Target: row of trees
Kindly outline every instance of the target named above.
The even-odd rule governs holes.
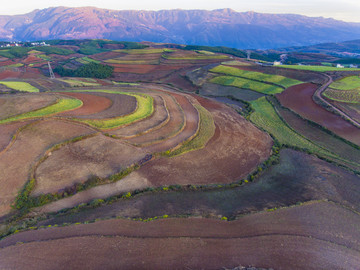
[[[58,73],[60,76],[67,77],[79,77],[96,78],[103,79],[111,77],[113,73],[114,68],[110,66],[101,64],[94,63],[90,63],[82,66],[74,70],[70,69],[67,69],[62,66],[59,66],[54,69],[54,72]]]

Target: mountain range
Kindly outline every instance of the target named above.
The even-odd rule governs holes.
[[[225,9],[209,11],[205,10],[198,10],[122,11],[102,9],[91,7],[72,8],[64,7],[54,7],[35,11],[26,14],[9,16],[5,15],[0,16],[0,40],[9,41],[28,41],[58,39],[106,39],[128,41],[147,41],[165,43],[195,44],[199,45],[222,46],[245,49],[251,48],[264,49],[297,46],[303,46],[321,43],[360,39],[360,23],[351,23],[320,17],[310,17],[292,14],[267,14],[252,12],[237,12],[231,9]]]

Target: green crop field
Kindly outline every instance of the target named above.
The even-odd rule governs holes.
[[[128,64],[133,65],[131,64],[138,65],[156,65],[160,63],[160,61],[159,59],[143,60],[130,60],[112,59],[107,59],[109,60],[105,60],[104,62],[112,64]]]
[[[215,132],[215,126],[214,121],[210,112],[208,111],[203,107],[199,105],[194,105],[198,111],[199,113],[200,118],[199,129],[197,134],[193,139],[189,141],[184,143],[181,147],[173,151],[168,153],[165,154],[171,157],[183,154],[191,151],[200,149],[204,148],[207,143],[213,136]]]
[[[108,90],[95,90],[97,92],[111,93],[116,94],[120,94],[134,96],[137,101],[137,107],[135,111],[131,114],[125,116],[117,117],[109,119],[79,119],[72,119],[74,120],[83,122],[100,129],[109,129],[119,127],[148,117],[152,114],[154,110],[153,101],[153,97],[143,94],[139,94],[124,92],[120,92]],[[89,91],[81,91],[84,92],[94,92],[94,90],[87,90]]]
[[[280,87],[248,79],[238,77],[226,76],[220,76],[212,79],[209,81],[212,83],[218,84],[226,86],[232,86],[244,89],[247,89],[255,91],[266,94],[274,94],[281,93],[284,89]]]
[[[93,63],[97,63],[97,64],[101,63],[101,61],[95,60],[88,57],[84,57],[80,58],[80,59],[86,63],[84,64]]]
[[[354,162],[345,160],[332,153],[308,140],[291,129],[287,125],[278,115],[275,110],[273,106],[269,103],[265,97],[263,97],[255,101],[250,102],[255,110],[255,112],[251,114],[250,119],[253,123],[265,130],[274,136],[281,144],[300,148],[305,149],[311,152],[319,155],[326,158],[337,161],[344,162],[356,165]]]
[[[114,50],[114,52],[118,52],[130,54],[136,54],[134,55],[141,54],[159,54],[164,52],[164,49],[121,49],[119,50]]]
[[[9,88],[19,91],[28,92],[39,92],[39,89],[33,86],[28,83],[24,82],[6,81],[0,81],[0,84],[2,84]]]
[[[215,55],[210,55],[199,53],[196,55],[190,55],[178,56],[166,55],[162,55],[163,58],[170,60],[204,60],[221,59],[229,59],[229,56],[223,55],[219,55],[213,54]]]
[[[75,109],[79,107],[83,104],[81,100],[71,98],[63,98],[58,100],[55,104],[33,111],[18,115],[8,118],[1,120],[0,119],[0,124],[2,124],[19,120],[23,120],[26,119],[44,117],[49,116],[57,114],[61,112],[67,111]]]
[[[225,66],[224,65],[220,65],[210,70],[211,72],[224,74],[227,75],[236,76],[253,80],[255,80],[268,83],[273,83],[284,87],[287,88],[294,85],[301,84],[302,82],[297,80],[291,79],[283,76],[266,74],[260,72],[256,72],[243,70],[237,68]]]
[[[298,65],[282,65],[280,66],[276,66],[279,68],[288,68],[300,70],[304,70],[321,72],[334,71],[360,71],[360,69],[356,68],[341,68],[325,66],[316,66]]]
[[[228,61],[220,63],[223,65],[236,66],[250,66],[251,64],[247,62],[235,61]]]
[[[330,85],[330,88],[342,90],[353,90],[357,89],[360,90],[360,77],[358,76],[350,76],[334,82]]]
[[[323,93],[324,96],[332,100],[338,101],[346,103],[352,103],[356,104],[360,103],[360,89],[352,90],[342,90],[327,88]]]
[[[62,81],[71,85],[71,87],[88,86],[98,86],[101,84],[96,83],[80,81],[81,80],[65,79],[60,79],[58,80]]]

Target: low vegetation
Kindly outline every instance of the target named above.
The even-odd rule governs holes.
[[[139,94],[113,91],[109,90],[95,90],[101,92],[117,94],[130,95],[135,97],[137,101],[137,107],[134,113],[125,116],[117,117],[109,119],[85,119],[87,120],[79,119],[73,119],[75,120],[83,122],[100,129],[109,129],[118,127],[149,117],[153,113],[154,109],[153,102],[153,98],[147,95],[143,94]]]
[[[323,93],[324,96],[332,100],[338,101],[346,103],[350,103],[359,104],[360,102],[360,89],[350,90],[342,90],[327,88]]]
[[[352,90],[359,89],[360,91],[360,77],[358,76],[350,76],[334,82],[330,85],[330,88],[342,90]]]
[[[19,120],[21,120],[49,116],[62,112],[75,109],[79,107],[83,104],[81,100],[75,99],[63,98],[58,100],[55,104],[33,111],[18,115],[14,116],[4,119],[0,120],[0,124],[2,124]]]
[[[59,80],[69,84],[72,86],[70,87],[74,87],[91,86],[89,87],[95,86],[99,86],[99,84],[91,82],[87,82],[73,79],[59,79]]]
[[[203,107],[199,105],[194,105],[198,111],[200,118],[199,129],[195,137],[189,141],[185,142],[182,146],[177,149],[172,151],[165,152],[165,155],[172,157],[186,153],[192,151],[204,148],[207,143],[213,136],[215,132],[215,126],[214,121],[210,112],[209,112]]]
[[[0,84],[2,84],[9,88],[19,91],[26,92],[39,92],[39,89],[35,87],[30,84],[25,82],[7,81],[0,81]]]
[[[290,128],[279,116],[270,102],[265,98],[267,97],[263,97],[255,101],[250,102],[253,107],[255,111],[251,114],[250,119],[254,124],[267,131],[279,141],[279,143],[283,145],[305,150],[311,153],[314,153],[322,157],[333,160],[342,162],[344,160],[336,155],[321,147],[315,144],[304,137],[300,135]],[[350,161],[346,161],[348,163],[354,163]]]
[[[218,84],[226,86],[232,86],[244,89],[247,89],[266,94],[274,94],[281,93],[284,89],[281,87],[256,81],[248,79],[238,77],[228,76],[220,76],[212,79],[209,81],[212,83]]]
[[[240,77],[267,83],[272,83],[287,88],[291,86],[296,85],[302,83],[301,81],[296,80],[282,76],[278,75],[274,75],[266,74],[259,72],[250,71],[242,70],[237,68],[220,65],[210,70],[211,72]]]

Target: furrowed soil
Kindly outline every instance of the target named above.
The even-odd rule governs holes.
[[[325,127],[333,132],[338,135],[360,146],[360,129],[357,128],[350,123],[343,119],[341,117],[330,112],[320,106],[313,101],[312,97],[318,87],[317,85],[313,84],[306,83],[290,87],[280,94],[277,97],[283,106],[287,107],[294,111],[303,117],[319,124]]]
[[[330,202],[314,202],[303,205],[282,209],[272,212],[262,212],[244,216],[235,221],[229,222],[212,219],[197,218],[181,219],[174,218],[145,222],[117,219],[96,222],[89,224],[43,229],[18,233],[0,241],[0,262],[2,266],[14,269],[59,269],[97,269],[101,268],[114,269],[219,269],[223,267],[232,268],[241,265],[254,265],[261,267],[280,269],[354,269],[360,264],[360,245],[355,239],[360,238],[360,230],[356,224],[360,223],[359,214]],[[334,214],[339,218],[333,219]]]
[[[336,107],[343,111],[344,112],[352,118],[357,121],[360,122],[360,104],[353,104],[345,103],[341,102],[333,101],[327,99],[327,101],[331,103]]]
[[[30,123],[30,121],[26,122],[15,122],[7,124],[4,124],[0,126],[0,154],[8,148],[13,140],[13,136],[17,133],[18,129]]]
[[[38,158],[40,158],[48,148],[55,144],[65,141],[78,136],[89,134],[93,132],[87,128],[78,125],[56,120],[48,120],[50,121],[35,122],[27,127],[18,135],[16,140],[12,146],[4,153],[0,157],[0,171],[2,172],[0,175],[0,215],[4,215],[10,211],[10,205],[14,200],[19,190],[21,189],[28,179],[32,166],[34,166]]]
[[[143,133],[147,133],[154,129],[159,128],[170,120],[170,117],[166,107],[168,102],[174,102],[169,96],[168,98],[172,100],[165,102],[165,98],[160,95],[152,94],[154,101],[154,113],[149,117],[145,119],[113,131],[110,131],[109,134],[117,136],[125,137],[129,137],[139,135]]]
[[[166,103],[170,118],[168,122],[161,128],[149,133],[147,133],[142,136],[136,137],[132,139],[129,139],[129,142],[133,144],[149,144],[154,143],[158,141],[162,141],[161,144],[165,143],[167,138],[176,134],[181,130],[185,120],[184,112],[182,109],[182,105],[187,101],[186,97],[182,96],[183,95],[171,93],[170,96],[166,95],[163,95]]]
[[[184,215],[221,216],[233,217],[256,211],[278,207],[283,207],[313,200],[330,200],[345,205],[351,209],[360,210],[360,199],[358,195],[360,191],[360,178],[352,173],[307,154],[284,148],[280,153],[280,163],[267,170],[255,181],[235,188],[223,188],[208,190],[199,189],[195,190],[148,193],[137,195],[127,200],[119,200],[111,204],[92,209],[85,209],[78,213],[61,215],[49,221],[49,224],[56,224],[81,222],[98,218],[105,218],[115,216],[121,216],[133,218],[147,218],[156,216],[169,215],[179,216]],[[54,212],[62,209],[58,201],[43,207],[40,212]],[[79,202],[71,207],[75,207]],[[72,206],[68,203],[67,207]]]
[[[36,186],[32,194],[35,196],[41,194],[56,192],[67,187],[71,186],[76,183],[84,182],[91,177],[95,177],[105,178],[121,171],[144,158],[146,152],[141,149],[132,146],[121,141],[112,139],[100,134],[93,137],[85,139],[75,143],[68,144],[56,151],[52,152],[50,156],[42,163],[38,167],[35,173],[36,179]]]
[[[0,106],[0,119],[5,119],[15,115],[17,115],[39,109],[54,104],[59,96],[52,94],[48,94],[39,93],[35,94],[16,94],[8,95],[6,94],[1,96],[2,103]]]
[[[105,97],[101,97],[92,95],[87,93],[63,93],[63,95],[79,99],[83,102],[83,105],[79,108],[75,110],[59,114],[58,116],[72,116],[76,117],[81,116],[87,116],[89,115],[98,113],[107,109],[112,105],[112,101],[109,99]]]

